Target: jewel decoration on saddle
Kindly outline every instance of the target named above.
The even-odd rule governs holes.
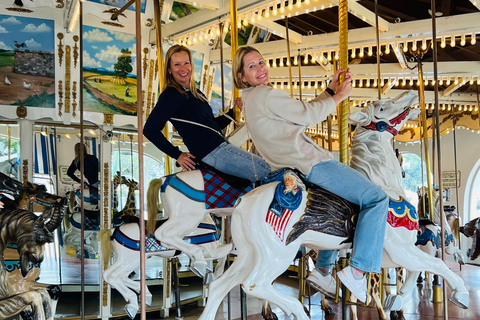
[[[274,231],[281,241],[284,241],[285,230],[292,214],[300,205],[302,200],[302,189],[299,184],[304,184],[295,176],[292,171],[286,171],[284,175],[284,183],[280,182],[276,187],[274,197],[269,207],[266,217],[266,222],[271,225]]]
[[[391,226],[395,228],[400,227],[404,227],[410,230],[419,230],[419,223],[418,225],[419,218],[417,213],[415,207],[402,197],[398,201],[390,198],[389,205],[387,221]]]

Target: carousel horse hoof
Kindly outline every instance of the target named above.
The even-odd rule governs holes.
[[[449,299],[449,300],[457,306],[464,309],[468,309],[469,305],[469,296],[468,292],[459,293],[454,291]]]
[[[128,316],[132,319],[134,319],[137,313],[138,309],[138,307],[136,307],[130,304],[128,304],[125,306],[125,310]]]
[[[193,262],[190,268],[192,272],[196,275],[201,278],[204,278],[207,270],[207,264],[204,262]]]
[[[151,306],[152,302],[152,295],[150,294],[148,295],[146,295],[146,299],[145,301],[147,302],[145,302],[147,306]]]
[[[397,311],[402,309],[403,305],[403,300],[401,296],[397,295],[389,295],[386,299],[384,305],[384,310],[387,311]]]

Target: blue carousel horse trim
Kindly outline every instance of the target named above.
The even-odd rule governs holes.
[[[93,231],[99,231],[100,229],[98,221],[96,223],[95,221],[90,219],[87,217],[85,217],[84,230]],[[74,220],[73,215],[70,218],[70,222],[74,228],[81,229],[81,223],[78,222]]]
[[[193,188],[187,184],[182,180],[175,175],[174,175],[170,177],[172,178],[166,180],[162,186],[162,189],[165,190],[164,185],[169,185],[176,190],[184,195],[188,198],[194,201],[200,202],[204,202],[205,200],[205,192],[202,190],[198,190],[194,188]]]

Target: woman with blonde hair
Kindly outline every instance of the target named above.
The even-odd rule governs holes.
[[[143,134],[159,149],[176,160],[183,169],[188,171],[194,169],[196,164],[195,160],[203,162],[222,172],[253,181],[263,179],[270,171],[269,165],[262,159],[244,150],[227,143],[225,138],[221,132],[232,120],[233,110],[224,115],[215,118],[210,105],[203,93],[196,88],[193,76],[194,68],[191,50],[182,45],[173,45],[166,53],[165,62],[164,85],[163,90],[155,107],[145,123]],[[182,138],[189,152],[182,152],[178,147],[174,146],[165,138],[162,131],[167,121],[171,122]]]
[[[282,91],[274,89],[269,82],[269,72],[261,53],[253,47],[246,46],[238,49],[234,57],[232,69],[235,87],[242,90],[243,109],[248,131],[260,155],[269,163],[273,170],[289,167],[297,169],[304,174],[307,180],[360,206],[360,211],[354,239],[353,252],[350,265],[338,273],[339,278],[345,285],[360,301],[365,302],[367,286],[364,272],[379,272],[383,253],[383,245],[389,200],[385,192],[361,174],[342,163],[333,159],[332,153],[320,147],[304,133],[308,126],[324,121],[328,115],[336,111],[336,106],[350,96],[352,79],[349,70],[338,70],[324,92],[309,102],[298,101]],[[330,274],[331,266],[336,257],[336,251],[320,251],[316,268],[306,280],[327,295],[334,295],[336,290],[336,281]],[[345,80],[340,84],[339,77],[345,72]]]

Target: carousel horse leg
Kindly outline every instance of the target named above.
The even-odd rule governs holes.
[[[126,277],[124,281],[125,285],[129,288],[135,291],[139,294],[140,294],[141,290],[140,283],[141,282],[133,280],[128,277]],[[148,286],[145,287],[146,297],[146,305],[149,306],[151,305],[153,296],[152,297],[152,293],[149,291]]]
[[[409,245],[402,246],[402,253],[398,254],[399,246],[401,242],[399,238],[399,241],[385,241],[384,248],[391,260],[396,264],[403,267],[412,272],[420,272],[424,270],[440,276],[447,282],[450,287],[454,290],[449,300],[461,308],[468,308],[469,302],[469,294],[461,278],[450,270],[442,260],[433,257],[422,251],[418,248],[414,246]],[[416,279],[418,275],[413,278]]]
[[[203,221],[205,214],[198,214],[188,216],[188,224],[192,228],[185,230],[186,219],[176,217],[175,219],[170,218],[159,228],[155,232],[155,237],[162,240],[162,245],[168,248],[173,248],[181,251],[188,255],[191,261],[190,268],[196,275],[202,278],[205,276],[207,269],[207,263],[201,248],[198,245],[190,244],[183,240],[184,236],[195,230],[199,224]]]

